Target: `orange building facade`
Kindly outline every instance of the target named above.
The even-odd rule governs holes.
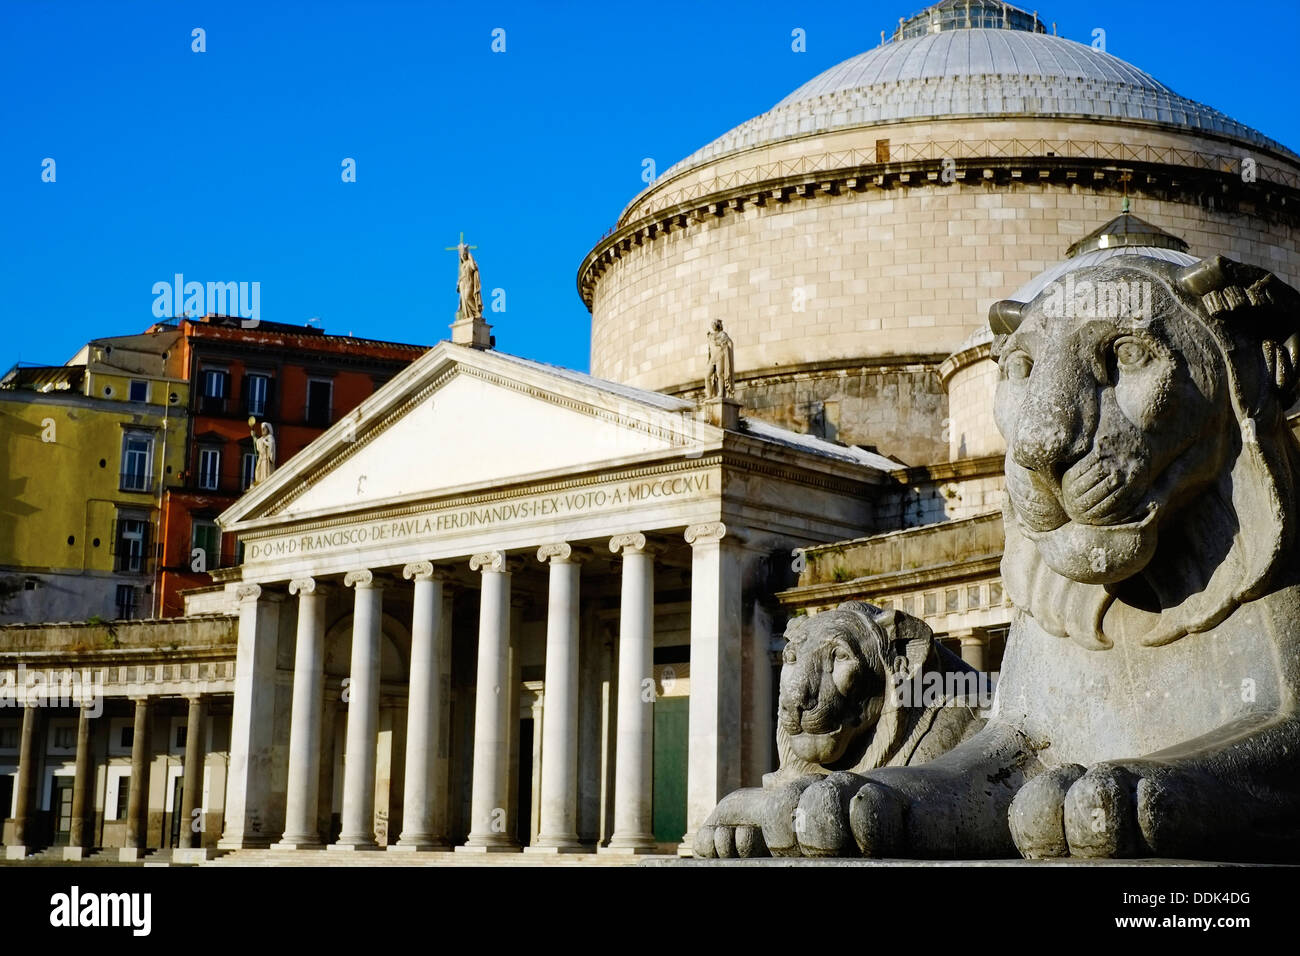
[[[182,590],[211,585],[210,571],[240,563],[234,541],[224,541],[214,519],[253,483],[256,455],[249,418],[272,425],[278,465],[286,461],[425,351],[427,347],[330,335],[317,328],[262,322],[248,329],[238,317],[206,316],[200,319],[178,319],[175,325],[183,334],[168,355],[169,374],[190,382],[190,411],[184,471],[166,484],[161,511],[156,571],[157,616],[170,617],[184,614]]]

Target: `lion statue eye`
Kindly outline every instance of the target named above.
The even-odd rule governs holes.
[[[1135,339],[1125,338],[1117,341],[1114,345],[1114,354],[1119,365],[1123,368],[1137,368],[1146,364],[1151,359],[1151,354],[1145,345]]]
[[[1023,380],[1028,378],[1033,368],[1033,362],[1028,355],[1023,352],[1018,351],[1010,354],[1003,361],[1002,366],[1005,377],[1014,380]]]

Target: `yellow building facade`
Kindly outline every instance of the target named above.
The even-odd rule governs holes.
[[[28,620],[118,619],[153,616],[155,556],[162,487],[184,467],[188,383],[163,375],[164,349],[134,350],[129,338],[89,344],[65,366],[15,366],[0,381],[0,565],[0,623]]]

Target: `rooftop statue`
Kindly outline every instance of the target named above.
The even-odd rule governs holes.
[[[705,399],[730,398],[734,397],[734,347],[730,336],[724,331],[722,319],[715,319],[712,324],[712,329],[708,334],[708,366],[705,379]]]
[[[258,484],[270,477],[276,466],[276,442],[271,424],[267,422],[262,423],[260,436],[256,429],[256,418],[250,417],[248,421],[250,433],[253,438],[256,455],[254,470],[254,485]]]
[[[459,258],[457,290],[459,294],[459,305],[456,317],[458,321],[483,318],[483,304],[481,294],[481,283],[478,266],[468,245],[462,240],[457,247]]]
[[[1142,255],[1126,255],[1073,272],[1028,303],[1000,302],[989,312],[1000,375],[994,414],[1007,444],[1003,582],[1016,610],[990,719],[981,731],[930,762],[833,773],[803,787],[794,806],[791,854],[928,858],[1158,857],[1250,861],[1300,859],[1300,556],[1295,547],[1300,450],[1285,420],[1300,385],[1300,294],[1266,271],[1218,257],[1184,267]],[[767,847],[780,846],[781,832],[758,819]],[[713,841],[727,855],[740,852],[740,841]]]

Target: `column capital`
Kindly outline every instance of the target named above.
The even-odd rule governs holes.
[[[653,545],[648,543],[645,535],[640,532],[631,532],[612,536],[609,542],[609,550],[613,553],[618,554],[630,552],[635,553],[655,553],[658,549]]]
[[[362,569],[349,572],[344,576],[344,587],[371,588],[382,588],[382,580],[377,580],[373,571],[368,569]]]
[[[434,565],[431,561],[422,560],[406,564],[402,570],[402,577],[408,580],[424,581],[433,580],[447,581],[452,578],[451,570]]]
[[[492,571],[504,573],[509,573],[508,560],[505,552],[497,550],[478,553],[471,556],[469,564],[472,571]]]
[[[210,695],[205,693],[197,692],[192,692],[183,694],[184,699],[191,704],[201,704],[205,702]]]
[[[720,542],[729,532],[724,522],[707,522],[688,526],[685,530],[684,536],[687,543],[693,546],[700,544],[712,544]]]
[[[128,699],[136,704],[148,704],[152,699],[153,695],[146,693],[139,693],[135,694],[129,694]]]
[[[260,599],[262,592],[261,585],[251,584],[242,584],[237,587],[235,593],[237,601],[241,602],[250,601],[256,601]]]
[[[291,579],[288,586],[288,591],[290,595],[306,594],[320,594],[325,591],[325,587],[314,577],[307,576],[298,578]]]
[[[582,558],[582,554],[566,542],[555,542],[542,545],[537,550],[537,561],[544,563],[558,564],[573,563],[579,563]]]

